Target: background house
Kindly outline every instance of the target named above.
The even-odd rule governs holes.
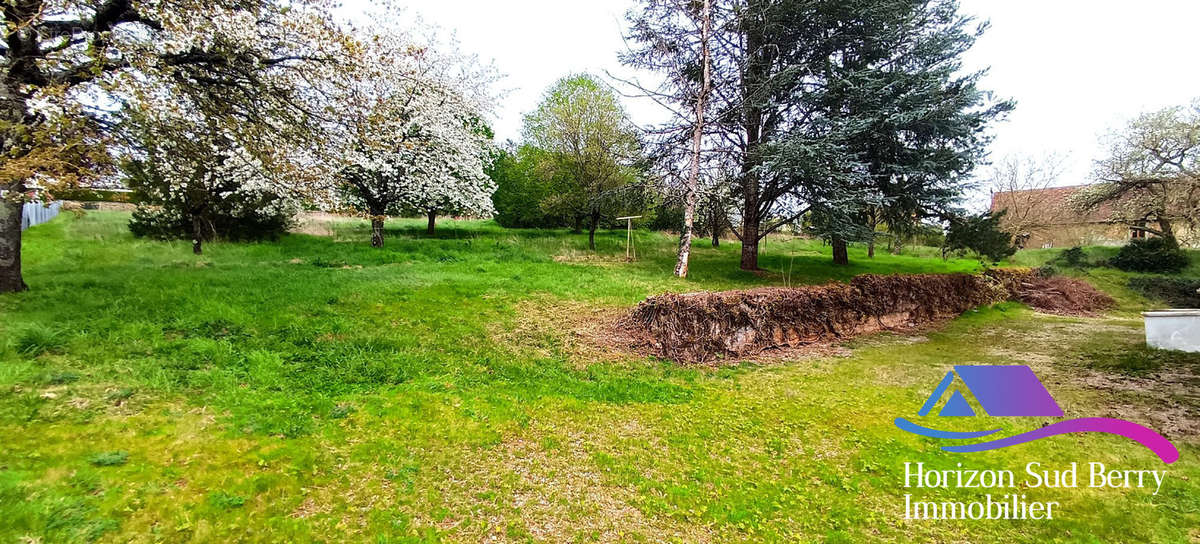
[[[1148,233],[1132,228],[1131,224],[1114,220],[1113,203],[1106,203],[1094,210],[1084,213],[1072,206],[1072,197],[1084,189],[1087,185],[999,192],[992,193],[991,212],[1007,211],[1001,223],[1006,231],[1013,233],[1023,248],[1071,247],[1093,245],[1123,245],[1133,238],[1145,237]]]

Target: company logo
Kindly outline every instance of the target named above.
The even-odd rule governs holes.
[[[953,391],[938,413],[938,417],[972,417],[978,415],[962,392],[972,395],[988,417],[1064,417],[1064,412],[1028,366],[957,366],[943,378],[917,414],[922,417],[928,416],[954,385]],[[1156,432],[1139,424],[1119,419],[1099,418],[1080,418],[1057,422],[1035,430],[1003,438],[968,444],[944,446],[943,450],[961,453],[979,452],[1003,448],[1068,433],[1098,432],[1126,437],[1146,447],[1159,456],[1165,464],[1171,464],[1178,460],[1179,453],[1175,446]],[[896,418],[895,425],[908,432],[933,438],[963,441],[991,437],[1002,430],[997,429],[968,432],[943,431],[918,425],[904,418]]]

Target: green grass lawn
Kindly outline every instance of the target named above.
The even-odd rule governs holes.
[[[763,246],[763,274],[740,272],[737,244],[696,248],[689,281],[671,278],[675,240],[658,233],[638,232],[639,261],[625,262],[624,231],[601,235],[597,254],[586,252],[586,236],[560,231],[510,231],[490,223],[445,221],[429,239],[420,220],[391,223],[386,249],[372,250],[362,222],[339,224],[331,237],[292,235],[270,244],[209,244],[203,257],[190,255],[190,244],[134,240],[125,229],[126,214],[93,212],[81,218],[65,216],[25,233],[27,294],[0,296],[0,542],[547,542],[932,541],[959,542],[1184,542],[1200,540],[1199,359],[1145,350],[1135,313],[1148,303],[1127,292],[1116,273],[1100,272],[1094,281],[1117,294],[1122,306],[1104,319],[1050,318],[1010,305],[976,311],[934,331],[861,337],[836,355],[718,369],[691,369],[592,347],[578,331],[655,293],[818,283],[869,273],[971,272],[979,268],[974,261],[886,255],[868,261],[862,248],[851,248],[852,267],[835,268],[819,241],[772,239]],[[912,521],[903,519],[903,463],[1021,470],[1031,460],[1051,467],[1096,461],[1124,469],[1164,469],[1148,451],[1121,438],[1095,435],[1065,436],[995,452],[956,455],[893,427],[893,418],[912,415],[951,365],[974,362],[1031,364],[1071,417],[1124,417],[1164,431],[1183,451],[1158,496],[1144,489],[1021,490],[1061,504],[1061,519],[1050,521]],[[921,499],[978,497],[973,490],[921,495]],[[1010,431],[1036,428],[1041,421],[997,422]]]

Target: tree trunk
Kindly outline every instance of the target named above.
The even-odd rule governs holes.
[[[1173,226],[1170,220],[1164,216],[1160,215],[1157,221],[1159,226],[1159,229],[1162,234],[1162,237],[1173,241],[1176,240]]]
[[[384,247],[384,234],[385,216],[381,215],[373,215],[371,218],[372,231],[371,242],[371,246],[375,248],[380,248]]]
[[[745,39],[744,50],[748,52],[748,58],[741,69],[742,77],[740,94],[744,102],[741,113],[741,124],[744,131],[744,151],[740,172],[742,196],[742,249],[740,266],[742,270],[759,271],[758,258],[761,223],[764,212],[762,208],[761,181],[758,168],[762,162],[761,149],[767,142],[763,129],[763,109],[752,96],[766,86],[769,78],[770,64],[761,51],[768,49],[765,36],[766,30],[758,25],[751,23],[745,29]]]
[[[690,190],[686,200],[684,215],[684,224],[681,232],[679,246],[677,256],[677,264],[674,271],[675,276],[682,278],[686,278],[689,270],[689,263],[694,227],[695,192]]]
[[[689,270],[689,262],[694,228],[700,164],[702,157],[702,148],[705,125],[706,102],[711,80],[709,38],[711,23],[711,0],[704,0],[701,18],[701,41],[703,71],[700,91],[697,96],[694,106],[695,122],[693,128],[692,161],[685,198],[684,223],[680,238],[676,267],[674,272],[677,277],[686,278]]]
[[[868,241],[868,258],[873,259],[875,258],[875,253],[876,243],[873,237]]]
[[[202,245],[203,243],[203,219],[198,215],[193,213],[192,217],[193,239],[193,253],[196,255],[201,255],[203,251]]]
[[[720,239],[724,225],[719,213],[714,211],[712,219],[712,247],[719,248],[720,244]]]
[[[753,164],[746,164],[743,176],[743,191],[744,205],[742,215],[743,220],[741,237],[742,245],[740,269],[750,271],[759,271],[758,261],[760,218],[758,213],[759,203],[759,180]]]
[[[759,235],[759,227],[757,217],[746,217],[743,223],[741,261],[740,266],[742,270],[753,271],[759,270],[758,261]]]
[[[593,214],[593,215],[589,224],[589,248],[592,252],[596,250],[595,235],[599,225],[599,220],[600,218],[598,214]]]
[[[742,270],[755,271],[759,270],[758,263],[759,233],[758,217],[745,217],[743,222],[741,262],[740,266]]]
[[[847,241],[839,237],[834,237],[831,244],[833,249],[833,261],[835,265],[849,265]]]
[[[437,212],[438,211],[435,210],[427,212],[428,221],[427,228],[427,236],[433,236],[435,232]]]
[[[13,194],[9,194],[4,198],[0,198],[0,293],[12,293],[25,291],[29,288],[23,281],[21,265],[21,250],[22,234],[21,230],[22,214],[22,201]]]

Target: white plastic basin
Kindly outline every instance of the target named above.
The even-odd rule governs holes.
[[[1194,309],[1186,310],[1162,310],[1143,313],[1145,318],[1146,336],[1148,345],[1155,348],[1196,353],[1200,353],[1200,310]]]

